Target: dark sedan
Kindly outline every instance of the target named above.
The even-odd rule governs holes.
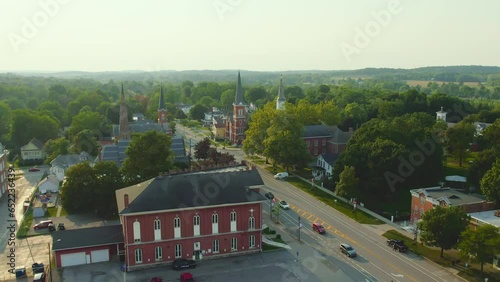
[[[272,200],[273,198],[274,200],[274,196],[273,193],[269,192],[267,192],[266,194],[265,192],[265,197],[267,197],[267,198]]]
[[[177,259],[173,261],[172,266],[173,269],[178,270],[188,268],[194,268],[196,267],[196,263],[194,260],[182,259]]]

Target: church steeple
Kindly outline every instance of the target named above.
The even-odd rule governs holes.
[[[162,86],[161,84],[160,89],[159,105],[158,110],[158,122],[162,127],[162,129],[167,122],[168,122],[167,117],[167,110],[165,104],[164,95]]]
[[[241,84],[241,80],[240,73],[239,71],[238,74],[236,90],[235,105],[237,105],[244,104],[243,93],[243,89]]]
[[[123,83],[121,86],[121,101],[120,110],[119,131],[119,139],[122,140],[129,140],[130,138],[130,133],[128,121],[128,112],[126,104],[124,92],[123,87]]]
[[[280,80],[279,91],[276,103],[276,109],[279,110],[283,109],[286,101],[284,94],[284,90],[282,78],[282,76],[281,74]]]

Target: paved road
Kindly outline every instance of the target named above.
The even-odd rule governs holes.
[[[329,257],[333,268],[337,268],[346,273],[351,273],[353,281],[444,281],[464,281],[437,265],[411,253],[404,254],[397,252],[386,246],[385,239],[368,226],[360,224],[291,185],[285,181],[275,180],[272,175],[263,169],[259,169],[265,184],[278,199],[285,199],[289,204],[291,209],[280,214],[280,218],[283,223],[283,230],[297,239],[298,216],[301,216],[303,227],[301,234],[301,240],[319,253]],[[340,243],[349,243],[358,251],[358,257],[353,259],[348,258],[340,253],[338,247]],[[312,231],[311,226],[313,222],[322,223],[327,229],[327,234],[321,235]],[[269,203],[265,203],[269,209]]]

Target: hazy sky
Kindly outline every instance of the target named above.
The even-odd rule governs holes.
[[[234,69],[272,71],[316,69],[331,70],[382,67],[410,68],[426,66],[459,65],[500,65],[500,0],[471,1],[467,0],[312,0],[144,0],[140,1],[108,0],[68,0],[4,1],[0,3],[0,70],[46,70],[50,71],[73,70],[91,71],[124,70],[147,70]]]

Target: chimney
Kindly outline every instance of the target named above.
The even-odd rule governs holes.
[[[128,208],[129,204],[129,196],[128,194],[124,194],[124,204],[125,208]]]

